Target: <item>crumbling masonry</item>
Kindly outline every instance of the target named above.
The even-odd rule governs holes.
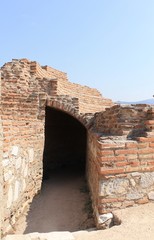
[[[33,62],[26,59],[17,60],[13,58],[12,62],[6,63],[1,69],[1,116],[0,125],[1,129],[0,142],[1,140],[0,149],[1,158],[0,165],[0,180],[1,184],[0,189],[0,222],[2,235],[13,232],[17,220],[23,213],[33,198],[41,188],[42,177],[43,173],[43,157],[45,137],[45,120],[47,112],[51,110],[64,113],[84,128],[86,132],[86,173],[92,200],[93,210],[97,227],[101,227],[101,214],[108,213],[118,208],[123,208],[145,203],[154,200],[154,108],[149,105],[133,105],[125,106],[115,105],[111,100],[103,98],[97,90],[69,82],[65,73],[59,71],[47,66],[41,67],[37,62]],[[45,167],[48,168],[48,161]]]

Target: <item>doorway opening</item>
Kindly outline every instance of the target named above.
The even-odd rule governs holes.
[[[87,140],[87,130],[78,120],[63,111],[48,107],[46,107],[45,132],[45,143],[43,161],[43,180],[41,193],[33,200],[27,221],[28,225],[25,233],[33,232],[70,231],[75,231],[94,227],[94,222],[92,212],[91,203],[86,181],[86,162]]]
[[[62,111],[54,109],[55,108],[46,107],[46,111],[45,134],[45,145],[44,150],[43,165],[44,179],[48,178],[52,174],[52,170],[58,168],[70,166],[68,167],[73,167],[79,168],[85,172],[86,160],[86,155],[87,135],[87,131],[85,127],[77,120],[68,114]]]

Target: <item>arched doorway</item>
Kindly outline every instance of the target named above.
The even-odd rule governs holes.
[[[76,119],[70,115],[62,111],[50,107],[46,107],[45,132],[45,144],[44,149],[43,170],[44,174],[41,192],[39,196],[33,201],[28,219],[28,226],[25,233],[33,232],[68,231],[74,231],[94,227],[90,198],[86,182],[86,165],[87,131],[85,127]]]
[[[46,108],[45,133],[45,142],[43,162],[43,166],[44,178],[48,178],[51,173],[51,170],[60,167],[68,166],[80,168],[85,169],[86,161],[86,156],[87,134],[87,130],[80,122],[70,115],[60,110],[57,110],[53,108],[47,107]]]

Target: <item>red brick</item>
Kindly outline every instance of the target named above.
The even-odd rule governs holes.
[[[147,162],[147,165],[154,165],[154,161],[149,161],[151,162]]]
[[[154,167],[146,166],[148,167],[143,166],[143,168],[142,166],[140,170],[143,172],[150,171],[148,172],[153,172],[154,171]]]
[[[146,197],[143,198],[135,201],[137,204],[144,204],[149,202],[148,198]]]
[[[149,143],[147,142],[139,142],[138,144],[138,148],[141,149],[141,148],[145,148],[149,147]]]
[[[100,174],[101,173],[103,175],[112,175],[113,174],[124,173],[124,169],[123,168],[115,169],[111,169],[101,168]]]
[[[129,148],[127,149],[132,148],[134,148],[132,149],[137,148],[138,144],[138,143],[131,142],[133,143],[129,142],[125,144],[126,148]]]
[[[140,154],[147,154],[154,153],[154,149],[150,148],[145,148],[147,149],[139,149],[138,152]]]
[[[136,140],[140,142],[154,142],[154,137],[149,138],[143,137],[137,137]]]
[[[136,203],[133,201],[124,201],[122,205],[123,208],[129,207],[134,205]]]
[[[154,143],[151,143],[150,141],[149,146],[150,147],[154,147]]]
[[[112,148],[116,147],[116,144],[114,143],[115,144],[111,143],[99,143],[99,145],[98,145],[100,150],[105,149]]]
[[[147,125],[154,125],[154,120],[146,120],[145,123]]]
[[[154,154],[139,154],[138,156],[139,160],[144,161],[151,160],[149,159],[154,159]]]
[[[140,162],[135,161],[131,161],[133,162],[130,162],[130,164],[133,168],[134,167],[140,166]]]
[[[105,151],[101,151],[100,154],[103,156],[110,155],[114,155],[114,152],[111,150],[103,150]]]
[[[137,149],[124,149],[122,150],[116,150],[115,153],[116,155],[125,154],[125,155],[130,154],[137,154]]]
[[[127,166],[124,172],[127,173],[139,171],[141,170],[141,167],[131,167],[129,164],[128,168]]]
[[[124,156],[110,156],[106,157],[99,157],[99,159],[101,162],[114,161],[114,162],[119,161],[123,161],[127,158]]]
[[[123,167],[131,164],[128,162],[118,162],[114,164],[118,167]]]
[[[123,202],[125,198],[100,198],[99,201],[99,203],[106,203],[119,202]]]

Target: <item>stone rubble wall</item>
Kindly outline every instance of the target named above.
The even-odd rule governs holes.
[[[2,205],[3,209],[2,232],[4,234],[10,231],[14,232],[14,226],[17,220],[25,210],[35,194],[40,190],[42,173],[42,159],[44,140],[44,120],[39,120],[39,99],[38,82],[36,78],[31,76],[29,62],[23,61],[18,61],[14,60],[13,62],[5,64],[2,68],[1,83],[1,106],[2,108],[1,113],[3,133],[3,154],[1,164],[2,164],[3,184],[3,198]]]
[[[99,194],[98,205],[99,213],[102,214],[106,213],[118,208],[124,208],[128,206],[133,206],[137,204],[147,203],[149,201],[154,199],[154,137],[138,137],[137,140],[138,141],[128,140],[116,137],[102,137],[97,144],[97,158],[99,162],[99,173],[100,177],[99,188]]]

